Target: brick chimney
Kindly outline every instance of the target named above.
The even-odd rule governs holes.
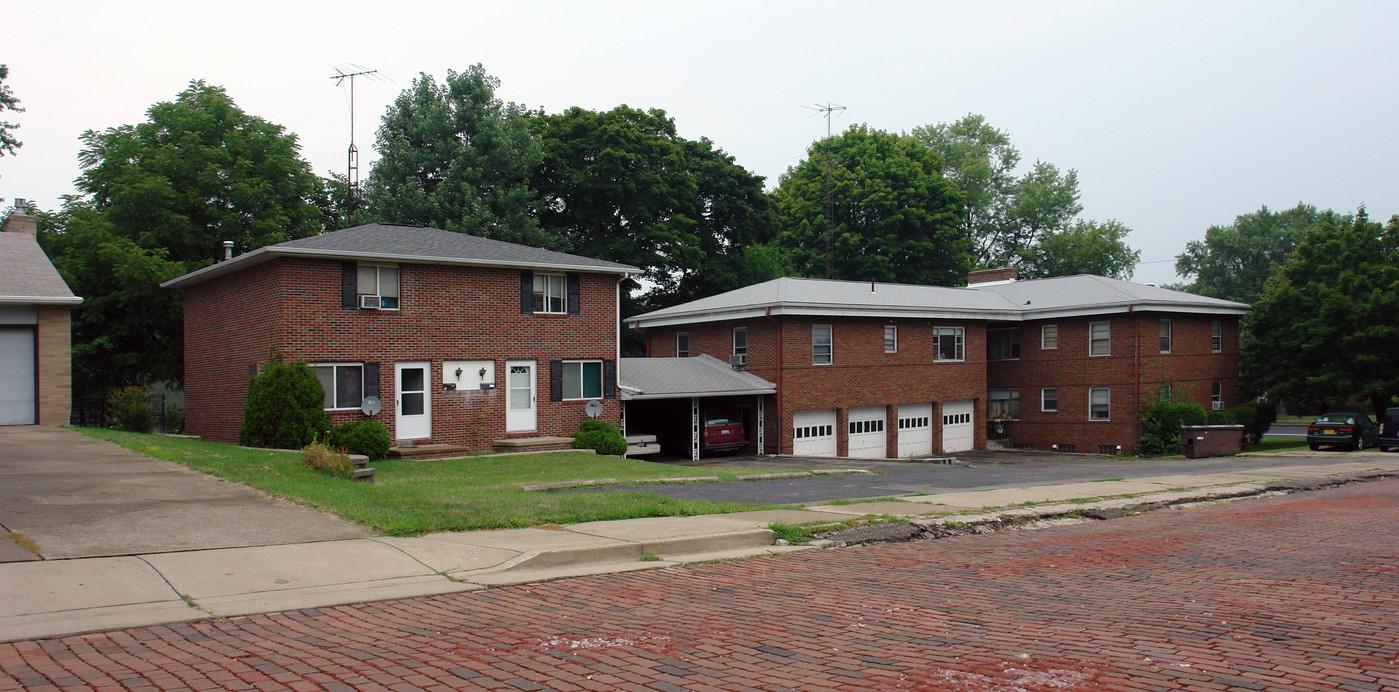
[[[1001,267],[991,269],[981,270],[970,272],[968,276],[968,285],[995,282],[1002,282],[1015,281],[1018,276],[1017,270],[1013,267]]]

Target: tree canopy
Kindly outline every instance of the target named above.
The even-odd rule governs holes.
[[[3,83],[8,77],[9,70],[7,65],[0,64],[0,114],[6,111],[23,112],[23,108],[19,105],[20,101],[14,94],[10,86]],[[22,144],[13,134],[13,130],[19,128],[17,124],[6,121],[0,120],[0,157],[8,154],[13,155]]]
[[[775,194],[781,231],[775,244],[788,251],[793,270],[804,276],[825,277],[829,261],[829,278],[954,286],[964,281],[971,261],[972,241],[961,229],[964,193],[941,174],[942,158],[910,136],[885,132],[860,125],[808,147],[808,157],[783,175]],[[827,253],[825,205],[828,151],[831,158],[831,190],[830,249]]]
[[[1022,250],[1019,277],[1027,279],[1087,274],[1111,277],[1125,280],[1130,278],[1140,257],[1140,251],[1131,249],[1124,241],[1130,230],[1118,220],[1110,220],[1103,222],[1078,220],[1068,229],[1046,233],[1035,246]]]
[[[1363,208],[1354,216],[1324,212],[1284,263],[1267,280],[1250,313],[1244,319],[1241,358],[1244,385],[1255,393],[1319,408],[1344,405],[1349,399],[1367,400],[1378,414],[1399,394],[1399,363],[1393,346],[1399,342],[1399,324],[1393,317],[1399,313],[1399,215],[1384,225],[1369,220]]]
[[[1299,203],[1295,208],[1275,212],[1263,205],[1258,211],[1237,216],[1234,223],[1224,226],[1210,226],[1203,240],[1190,241],[1183,253],[1177,256],[1176,272],[1191,281],[1183,289],[1197,294],[1252,304],[1262,294],[1264,284],[1276,266],[1283,263],[1321,216],[1315,206]]]

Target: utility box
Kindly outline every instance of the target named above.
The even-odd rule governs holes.
[[[1190,458],[1199,458],[1219,456],[1232,456],[1241,452],[1245,427],[1241,425],[1206,425],[1204,426],[1182,426],[1181,441],[1185,457]]]

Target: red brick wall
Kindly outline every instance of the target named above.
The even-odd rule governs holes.
[[[597,274],[581,274],[581,316],[520,314],[520,274],[518,270],[400,264],[400,310],[342,310],[339,260],[283,259],[186,289],[186,386],[191,431],[214,439],[235,440],[245,398],[248,365],[264,359],[269,345],[275,341],[287,357],[308,362],[380,362],[380,396],[385,408],[377,417],[395,435],[395,362],[429,361],[433,442],[459,444],[485,450],[497,438],[568,434],[585,418],[583,401],[550,402],[549,361],[567,359],[616,359],[616,276]],[[535,432],[510,434],[505,432],[506,360],[535,360],[539,426]],[[493,360],[496,390],[443,391],[442,362],[449,360]],[[603,399],[605,420],[620,422],[619,399]],[[336,411],[331,416],[337,424],[364,417],[356,411]],[[212,384],[231,378],[237,381],[220,387]],[[228,295],[245,296],[230,302]]]

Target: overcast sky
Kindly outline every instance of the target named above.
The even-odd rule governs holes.
[[[243,109],[295,132],[316,173],[343,172],[349,140],[348,85],[333,85],[334,68],[376,68],[384,79],[356,81],[356,136],[364,175],[373,161],[373,133],[387,105],[422,71],[439,77],[478,62],[501,81],[501,98],[554,112],[576,105],[601,111],[623,104],[668,111],[684,137],[708,137],[773,186],[827,127],[801,105],[831,101],[848,107],[836,129],[859,123],[895,132],[978,113],[1009,134],[1027,166],[1038,158],[1079,172],[1085,219],[1117,218],[1135,231],[1128,241],[1143,252],[1136,281],[1174,281],[1174,257],[1208,228],[1265,205],[1280,209],[1303,202],[1350,212],[1363,203],[1378,220],[1399,213],[1399,3],[1389,2],[799,2],[285,2],[81,2],[6,0],[0,62],[10,66],[9,84],[28,112],[0,117],[21,124],[19,155],[0,157],[0,198],[28,197],[43,209],[56,209],[77,175],[80,133],[141,121],[152,103],[172,99],[194,78],[223,86]]]

